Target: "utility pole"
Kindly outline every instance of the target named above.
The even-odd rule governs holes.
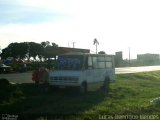
[[[75,43],[77,42],[72,42],[73,46],[73,49],[75,47]]]
[[[99,43],[97,39],[95,38],[93,42],[94,45],[96,45],[96,55],[97,53],[97,45],[99,45]]]
[[[129,67],[130,65],[130,46],[129,48]]]
[[[2,50],[0,45],[0,55],[2,52]],[[0,59],[1,61],[1,56]]]

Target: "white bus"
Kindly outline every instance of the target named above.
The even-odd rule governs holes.
[[[49,84],[55,86],[60,87],[58,88],[74,87],[78,88],[81,93],[86,93],[84,92],[95,90],[100,87],[101,87],[105,90],[107,90],[108,86],[110,81],[114,81],[115,79],[115,73],[114,60],[114,56],[112,55],[100,54],[96,54],[78,53],[67,53],[69,54],[65,54],[58,56],[57,62],[57,66],[56,70],[52,71],[50,71],[49,78]]]

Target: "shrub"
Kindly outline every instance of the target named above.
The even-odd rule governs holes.
[[[8,80],[2,78],[1,80],[0,78],[0,89],[1,87],[0,94],[0,103],[5,100],[8,100],[11,93],[11,89],[10,84]]]
[[[4,103],[13,102],[19,100],[22,98],[24,98],[24,94],[23,93],[18,87],[11,84],[9,82],[7,79],[2,78],[1,80],[0,78],[0,90],[1,88],[0,93],[0,104],[6,102]]]

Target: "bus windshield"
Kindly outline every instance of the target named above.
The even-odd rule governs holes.
[[[79,55],[62,55],[64,56],[59,56],[58,59],[57,63],[58,61],[58,66],[57,66],[59,70],[81,70],[82,69],[84,57]]]

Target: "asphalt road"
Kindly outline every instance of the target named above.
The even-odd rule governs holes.
[[[33,82],[32,79],[32,72],[27,72],[23,73],[18,73],[4,74],[0,74],[0,78],[4,78],[8,80],[12,83],[32,83]]]
[[[128,67],[116,68],[116,74],[120,74],[133,73],[141,72],[154,71],[160,70],[160,66],[143,66],[139,67]]]
[[[0,78],[5,78],[11,82],[12,83],[33,83],[32,78],[32,72],[26,72],[24,73],[18,73],[4,74],[0,74]],[[152,71],[160,70],[160,66],[145,66],[141,67],[130,67],[116,68],[116,74],[120,74],[133,73],[139,72]]]

